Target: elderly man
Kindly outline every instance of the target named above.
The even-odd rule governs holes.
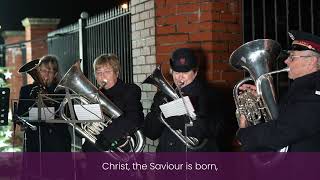
[[[239,124],[240,129],[237,134],[237,137],[244,151],[275,151],[287,146],[289,146],[289,151],[298,151],[302,152],[311,151],[320,151],[320,113],[319,109],[320,105],[320,38],[311,34],[297,31],[293,31],[289,33],[292,40],[292,48],[288,57],[285,62],[290,69],[288,77],[294,81],[289,88],[288,92],[285,98],[281,101],[279,115],[277,120],[253,126],[247,127],[246,120],[243,115],[240,119]],[[249,89],[256,90],[255,86],[246,84],[241,87],[242,90]]]

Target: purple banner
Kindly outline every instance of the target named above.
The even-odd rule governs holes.
[[[118,154],[102,153],[0,153],[0,179],[22,180],[45,179],[51,180],[55,179],[64,180],[90,180],[109,179],[116,180],[120,179],[155,180],[170,180],[199,179],[204,180],[208,179],[227,180],[233,179],[238,180],[264,180],[287,179],[294,180],[299,179],[318,180],[320,176],[319,167],[320,153],[135,153]]]

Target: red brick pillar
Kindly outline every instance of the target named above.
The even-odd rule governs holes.
[[[241,9],[242,0],[155,0],[156,28],[156,59],[157,63],[163,63],[164,70],[168,75],[169,59],[170,55],[176,48],[185,47],[189,47],[196,51],[200,60],[200,74],[204,75],[208,82],[213,84],[222,92],[224,102],[223,106],[225,127],[222,137],[217,141],[221,142],[220,149],[229,151],[233,149],[231,144],[237,127],[236,119],[234,115],[235,107],[232,95],[232,89],[235,83],[244,77],[244,73],[235,71],[229,64],[229,57],[234,50],[242,44],[242,34]]]
[[[27,62],[34,59],[39,58],[40,58],[48,53],[47,44],[46,37],[47,39],[47,34],[52,31],[55,30],[60,21],[60,19],[35,18],[25,18],[22,22],[22,23],[25,28],[25,40],[31,42],[26,43],[26,49],[27,47],[26,56]],[[28,82],[32,82],[31,78],[29,76]]]
[[[22,50],[20,46],[7,46],[5,54],[6,54],[5,61],[6,66],[12,74],[11,79],[8,79],[8,83],[10,84],[10,99],[18,99],[19,95],[19,90],[23,83],[23,81],[22,77],[18,72],[19,67],[21,67],[23,63]],[[25,40],[25,35],[23,31],[6,31],[2,33],[2,36],[6,45],[17,43]]]
[[[201,60],[201,71],[205,71],[206,79],[210,82],[225,86],[230,87],[239,79],[243,78],[243,73],[236,72],[229,66],[228,62],[230,54],[242,43],[241,20],[241,0],[217,0],[213,2],[212,0],[155,0],[156,10],[155,8],[156,20],[156,51],[157,63],[163,63],[164,70],[168,72],[168,60],[171,54],[176,48],[187,47],[194,49]]]

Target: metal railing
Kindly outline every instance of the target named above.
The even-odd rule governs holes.
[[[118,55],[121,65],[120,79],[121,79],[129,83],[133,82],[132,61],[131,34],[131,16],[129,8],[124,10],[120,7],[116,7],[105,12],[91,17],[87,17],[86,13],[82,13],[79,22],[57,30],[48,34],[49,41],[48,42],[48,50],[50,54],[53,54],[59,57],[60,61],[62,75],[68,70],[75,60],[82,59],[82,68],[85,74],[90,81],[95,82],[92,65],[95,58],[101,54],[108,53],[114,53]]]
[[[319,11],[320,7],[320,1],[314,0],[242,0],[243,14],[243,41],[246,42],[256,39],[266,38],[275,40],[279,42],[283,49],[289,49],[291,41],[288,35],[288,31],[293,30],[298,30],[320,35],[320,24],[316,22],[320,21],[320,15]],[[287,77],[286,73],[282,73],[275,75],[275,82],[278,94],[282,94],[285,90],[290,82]],[[273,69],[281,69],[286,66],[283,59],[279,59],[274,65]]]

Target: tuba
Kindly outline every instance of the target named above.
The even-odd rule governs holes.
[[[112,120],[122,115],[123,112],[97,88],[85,77],[80,68],[80,61],[77,61],[67,72],[56,87],[55,91],[62,88],[69,90],[78,96],[70,96],[71,100],[77,101],[84,104],[95,103],[99,103],[103,112],[105,120],[104,122],[98,122],[82,123],[79,125],[72,123],[67,123],[90,142],[95,145],[98,135],[106,128],[112,124]],[[123,150],[128,144],[130,147],[130,151],[135,152],[142,152],[145,144],[145,139],[140,130],[137,130],[132,137],[128,135],[124,143],[116,145],[115,149],[120,152],[125,152],[128,150]],[[68,98],[64,98],[64,99],[60,106],[60,114],[63,119],[67,121],[72,120],[66,115],[65,108],[68,102]]]
[[[158,65],[152,74],[145,79],[142,83],[143,84],[150,84],[155,86],[166,95],[173,99],[174,100],[181,98],[180,97],[173,88],[166,80],[163,75],[161,70],[161,66]],[[179,140],[189,148],[192,149],[198,149],[204,146],[207,141],[207,139],[204,140],[200,143],[198,139],[194,137],[185,136],[182,134],[182,130],[174,130],[165,120],[162,113],[160,115],[160,120]]]
[[[236,84],[233,90],[233,95],[236,107],[236,115],[238,119],[242,113],[245,116],[250,126],[251,125],[255,125],[261,123],[266,122],[277,119],[278,115],[278,108],[273,84],[272,75],[273,74],[284,72],[288,72],[290,68],[286,68],[276,71],[270,71],[272,62],[277,59],[281,52],[281,47],[279,43],[273,40],[269,39],[258,39],[244,44],[237,49],[232,53],[230,57],[229,62],[231,66],[238,70],[243,70],[249,71],[250,77],[242,80]],[[240,86],[248,81],[252,81],[255,83],[257,90],[257,95],[255,95],[249,91],[245,91],[240,94],[238,89]],[[289,146],[283,148],[278,152],[287,152]]]

